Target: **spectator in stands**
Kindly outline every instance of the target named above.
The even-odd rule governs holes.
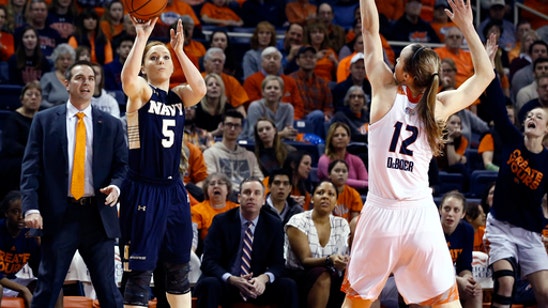
[[[510,63],[516,58],[520,57],[521,54],[527,51],[527,48],[523,49],[523,45],[522,42],[525,35],[526,34],[532,31],[531,24],[528,20],[520,19],[516,25],[516,34],[515,32],[516,40],[516,44],[512,50],[508,51],[508,56]],[[531,40],[532,43],[535,40]]]
[[[548,108],[548,75],[541,75],[537,80],[537,88],[538,98],[531,100],[525,104],[523,106],[518,112],[518,126],[523,128],[523,124],[526,119],[527,114],[532,110],[536,108]]]
[[[439,170],[451,173],[459,173],[463,175],[465,180],[465,184],[464,187],[467,187],[466,183],[469,176],[469,172],[467,164],[467,158],[465,154],[470,142],[462,133],[461,117],[456,113],[451,115],[446,122],[446,141],[442,149],[442,154],[436,157],[437,159]]]
[[[483,209],[484,213],[489,214],[492,206],[493,206],[493,201],[494,193],[496,182],[491,182],[487,187],[484,193],[481,198],[481,203],[480,203]]]
[[[118,34],[113,37],[112,41],[112,45],[115,49],[117,47],[115,46],[120,46],[121,40],[125,39],[127,37],[135,38],[136,34],[135,26],[133,24],[131,20],[131,16],[129,14],[125,14],[122,21],[123,30]]]
[[[78,47],[74,49],[76,54],[76,61],[90,61],[91,57],[91,52],[89,47],[87,46],[78,46]]]
[[[159,28],[159,32],[153,31],[161,37],[163,33],[167,34],[168,30],[172,25],[177,23],[178,20],[184,16],[188,16],[192,19],[194,27],[201,30],[201,20],[197,17],[193,8],[186,1],[168,0],[166,6],[162,12],[156,26],[154,27]],[[185,36],[186,39],[186,33]]]
[[[333,211],[333,215],[345,218],[350,223],[352,219],[360,214],[363,206],[363,201],[358,191],[348,185],[347,186],[349,164],[344,160],[337,159],[329,163],[328,170],[330,180],[335,186],[337,188],[338,196],[336,207]]]
[[[277,28],[281,28],[286,25],[285,8],[285,1],[273,0],[246,0],[241,6],[240,15],[243,18],[245,27],[257,27],[260,23],[265,21]]]
[[[119,37],[114,46],[115,50],[115,56],[113,61],[104,65],[105,83],[105,89],[108,91],[122,91],[121,77],[120,77],[122,68],[133,45],[134,37],[127,35]]]
[[[445,41],[445,36],[449,28],[456,27],[453,21],[449,18],[445,12],[445,9],[450,9],[450,8],[446,0],[436,0],[433,11],[433,20],[429,23],[436,32],[438,36],[441,41]]]
[[[295,81],[292,77],[282,74],[280,74],[281,70],[281,54],[275,47],[272,46],[265,48],[261,54],[261,70],[251,75],[245,79],[243,86],[247,93],[250,101],[258,100],[262,98],[262,82],[267,75],[273,75],[281,77],[284,83],[284,92],[282,96],[282,101],[287,102],[292,104],[294,109],[294,119],[296,120],[304,118],[304,106],[302,98]]]
[[[215,30],[211,33],[209,43],[209,47],[217,47],[223,50],[226,59],[224,62],[223,72],[236,78],[241,79],[242,70],[241,66],[242,58],[237,56],[230,41],[228,33],[226,30],[218,29],[220,30]]]
[[[348,152],[347,148],[350,143],[350,136],[351,132],[349,127],[345,124],[340,122],[334,122],[329,128],[325,144],[325,152],[320,158],[318,164],[318,177],[321,181],[329,177],[328,169],[329,163],[337,159],[345,160],[348,165],[348,179],[347,184],[361,192],[367,191],[368,183],[368,173],[364,163],[361,158]]]
[[[214,216],[239,206],[239,204],[228,200],[229,194],[233,191],[232,187],[232,183],[228,177],[222,173],[214,173],[209,175],[208,175],[203,184],[203,187],[205,200],[191,207],[192,225],[194,233],[192,249],[200,256],[203,248],[203,243],[208,233],[209,227],[211,226]]]
[[[25,24],[25,13],[26,5],[27,1],[23,0],[8,0],[8,3],[6,4],[7,14],[6,19],[6,23],[5,27],[7,32],[14,33],[15,29],[19,28]]]
[[[228,104],[246,116],[246,111],[244,106],[249,100],[248,95],[238,80],[234,77],[224,72],[224,69],[226,61],[226,57],[222,49],[218,47],[210,47],[204,55],[203,62],[205,71],[202,72],[202,76],[213,73],[221,77],[224,85],[223,87],[224,94]],[[205,125],[212,125],[210,124],[202,124]],[[219,113],[222,114],[223,110]]]
[[[217,172],[221,172],[227,175],[230,179],[233,185],[233,190],[237,192],[240,188],[240,181],[251,176],[261,178],[262,180],[263,176],[256,158],[253,153],[238,145],[238,140],[243,128],[243,115],[237,111],[233,110],[227,110],[223,117],[222,126],[223,136],[221,142],[217,142],[207,149],[203,153],[209,175]]]
[[[265,204],[262,210],[272,213],[274,215],[279,217],[284,227],[293,215],[304,212],[302,207],[294,202],[292,198],[288,198],[292,189],[291,174],[289,170],[277,168],[273,170],[268,179],[268,195],[267,193]]]
[[[328,181],[323,181],[314,189],[313,200],[314,205],[313,209],[293,216],[285,226],[286,236],[285,254],[286,258],[286,267],[290,270],[290,274],[297,283],[301,296],[301,307],[340,307],[344,298],[344,294],[340,289],[345,269],[349,259],[348,252],[348,241],[350,233],[350,229],[346,219],[332,215],[337,203],[338,192],[334,184]]]
[[[344,29],[340,26],[333,23],[334,19],[333,9],[329,4],[324,2],[318,6],[318,12],[317,16],[320,22],[324,24],[327,29],[327,34],[328,46],[332,48],[337,54],[345,43],[345,33]]]
[[[211,2],[205,2],[201,8],[200,12],[201,20],[206,24],[213,25],[221,27],[239,27],[243,26],[244,22],[228,5],[229,0],[211,0]]]
[[[14,54],[8,59],[9,77],[10,84],[23,85],[29,82],[41,79],[42,75],[50,71],[51,69],[49,62],[42,53],[39,42],[38,32],[31,26],[24,26],[24,28],[21,32],[21,36],[16,37],[16,49]]]
[[[282,54],[282,65],[284,69],[284,73],[287,74],[291,73],[297,69],[295,61],[296,56],[301,46],[303,45],[304,29],[302,25],[296,23],[292,23],[288,28],[285,34],[284,40],[279,42],[276,47],[278,48]],[[287,5],[294,3],[299,3],[297,2],[292,2]]]
[[[490,0],[489,3],[488,17],[479,24],[478,32],[482,41],[487,41],[485,35],[483,31],[487,24],[493,21],[497,22],[502,25],[503,30],[500,38],[498,42],[499,46],[503,48],[508,51],[512,49],[515,45],[516,41],[515,32],[515,28],[512,22],[511,22],[503,18],[506,12],[506,5],[504,0]]]
[[[71,0],[52,0],[49,6],[47,19],[46,24],[51,28],[55,29],[59,33],[62,40],[67,41],[69,37],[73,35],[76,30],[76,23],[77,13],[76,2]]]
[[[350,55],[354,52],[352,47],[349,43],[353,42],[357,35],[358,36],[362,36],[361,17],[359,16],[355,19],[354,23],[354,27],[352,28],[346,33],[345,44],[339,51],[338,56],[339,59],[342,59]]]
[[[114,97],[106,92],[104,88],[104,77],[103,66],[97,63],[93,63],[92,67],[95,73],[95,86],[93,95],[91,99],[91,105],[96,108],[105,112],[117,118],[120,118],[120,109],[118,103]]]
[[[218,215],[214,218],[204,243],[204,252],[202,256],[202,274],[195,287],[195,293],[198,299],[197,307],[216,307],[220,304],[225,306],[242,301],[257,305],[274,304],[280,307],[295,308],[299,307],[298,302],[297,286],[292,279],[284,277],[284,243],[282,223],[278,218],[261,210],[265,201],[265,188],[258,178],[247,178],[242,181],[239,197],[241,206]],[[252,258],[246,258],[245,253],[251,254]]]
[[[420,16],[422,5],[421,0],[407,0],[405,7],[405,13],[395,22],[390,36],[386,37],[391,40],[401,41],[415,43],[439,43],[440,41],[436,31],[431,27],[429,23],[423,20]],[[395,54],[399,54],[402,48],[398,48],[394,47]]]
[[[23,218],[24,214],[21,207],[21,193],[18,191],[11,191],[2,201],[0,211],[1,218],[0,223],[0,263],[2,266],[0,269],[0,301],[2,297],[20,297],[24,299],[25,307],[30,307],[36,280],[33,278],[19,278],[15,275],[28,263],[36,274],[37,273],[40,259],[40,238],[30,235],[30,230],[26,228]],[[62,307],[62,296],[60,298],[54,307]]]
[[[332,2],[332,7],[334,14],[334,18],[333,23],[342,27],[347,31],[354,27],[354,22],[356,14],[360,14],[359,11],[360,10],[359,5],[359,1],[355,0],[336,0]],[[354,16],[354,18],[349,18],[349,16]]]
[[[111,0],[107,5],[104,13],[101,18],[100,25],[101,29],[108,41],[112,41],[113,37],[121,33],[124,29],[123,21],[124,17],[124,9],[123,4],[121,0]]]
[[[474,231],[474,238],[473,251],[479,251],[487,253],[488,252],[483,242],[483,237],[485,233],[486,215],[481,204],[475,203],[469,205],[466,212],[465,220],[473,227]]]
[[[57,46],[50,57],[54,64],[54,70],[50,72],[45,73],[40,80],[40,82],[42,89],[43,107],[49,107],[61,104],[65,104],[69,96],[66,88],[65,79],[66,81],[65,74],[66,70],[75,62],[76,54],[73,47],[65,43]]]
[[[69,43],[73,48],[77,48],[80,44],[90,48],[91,56],[91,61],[103,65],[112,61],[113,59],[113,52],[111,43],[108,41],[99,24],[99,15],[92,9],[88,9],[79,14],[76,33],[69,39]]]
[[[254,128],[259,118],[267,118],[274,121],[279,136],[284,139],[295,140],[298,131],[293,127],[294,111],[293,106],[289,103],[285,103],[281,101],[284,90],[284,83],[281,77],[268,74],[262,82],[262,98],[251,103],[248,110],[247,123],[246,122],[247,131],[243,134],[245,139],[254,140]]]
[[[469,109],[463,109],[457,113],[461,120],[461,134],[467,138],[470,142],[476,142],[475,136],[480,136],[486,133],[489,129],[488,124]],[[441,61],[440,79],[441,83],[440,92],[450,90],[456,89],[455,82],[456,71],[457,69],[455,63],[451,58],[446,58]]]
[[[256,27],[250,40],[251,49],[246,52],[243,57],[242,64],[243,72],[243,76],[244,80],[253,74],[259,72],[261,68],[261,64],[262,60],[261,55],[264,49],[270,46],[276,46],[276,32],[274,26],[270,23],[266,21],[262,22],[258,23]]]
[[[283,166],[285,160],[289,152],[295,151],[294,147],[284,142],[282,142],[274,121],[265,117],[261,117],[257,121],[254,127],[254,133],[255,147],[254,152],[261,170],[265,177],[270,175],[272,171]]]
[[[13,34],[5,30],[7,29],[6,25],[8,10],[4,5],[0,5],[0,62],[6,62],[10,56],[14,54],[15,50],[15,44]]]
[[[316,52],[316,66],[314,70],[315,74],[329,82],[335,80],[335,78],[338,62],[339,64],[337,53],[334,49],[329,46],[328,35],[327,29],[323,23],[319,22],[309,22],[305,28],[306,32],[304,43],[313,47]]]
[[[293,24],[297,24],[304,25],[308,21],[316,17],[317,7],[315,4],[311,4],[308,0],[298,0],[294,2],[290,2],[286,3],[285,10],[285,14],[289,23]]]
[[[529,54],[531,58],[531,63],[527,64],[527,65],[516,71],[511,80],[511,89],[512,99],[516,97],[518,91],[522,88],[534,81],[533,63],[537,58],[542,57],[548,57],[548,44],[541,40],[533,42],[529,48]]]
[[[376,5],[381,19],[385,19],[389,22],[392,23],[399,19],[404,13],[404,9],[405,1],[399,0],[375,0]]]
[[[188,15],[184,15],[179,18],[182,20],[184,33],[184,52],[189,56],[197,68],[198,66],[198,60],[205,55],[206,51],[205,46],[200,42],[194,39],[193,38],[194,34],[194,30],[196,26],[195,21]],[[176,22],[170,26],[172,27],[176,26]]]
[[[312,189],[309,179],[312,163],[311,155],[301,150],[289,152],[284,163],[283,168],[291,171],[291,176],[292,188],[290,196],[294,202],[301,206],[305,210],[309,210],[311,207],[311,197],[310,193]]]
[[[533,68],[535,80],[526,86],[520,89],[517,93],[515,104],[516,110],[520,110],[525,104],[531,100],[538,98],[537,85],[537,81],[536,81],[539,77],[543,75],[548,74],[548,58],[544,57],[541,57],[536,59],[533,63]]]
[[[353,86],[358,86],[362,88],[367,97],[368,102],[371,95],[371,86],[369,82],[366,77],[364,62],[364,56],[362,52],[360,52],[351,57],[350,64],[350,74],[342,81],[338,83],[334,87],[332,92],[333,98],[333,104],[336,111],[342,110],[344,106],[345,98],[347,94],[349,89]],[[360,36],[356,38],[361,38],[363,47],[363,38]]]
[[[67,41],[62,39],[58,31],[50,27],[47,23],[48,12],[46,2],[43,0],[33,0],[29,2],[26,14],[26,25],[32,26],[37,31],[39,40],[39,44],[43,54],[48,59],[56,46]],[[26,29],[24,25],[14,30],[14,35],[16,42],[16,47],[18,46],[17,42],[22,34],[22,30]]]
[[[223,115],[228,110],[235,109],[228,103],[226,94],[225,85],[221,77],[215,73],[207,74],[204,79],[207,89],[206,95],[201,99],[200,103],[195,106],[195,113],[194,122],[196,126],[205,130],[212,134],[214,136],[221,136],[223,131],[221,125]]]
[[[478,148],[478,154],[481,155],[484,169],[492,171],[499,171],[500,165],[504,161],[501,161],[501,137],[495,129],[491,129],[488,133],[484,134],[480,141]],[[509,119],[511,123],[515,125],[515,109],[511,101],[507,97],[506,108],[507,114]]]
[[[351,69],[350,67],[352,63],[352,59],[358,54],[363,54],[363,39],[362,35],[357,35],[353,41],[348,44],[348,46],[352,46],[352,53],[345,57],[340,60],[337,69],[337,74],[336,78],[338,83],[340,83],[347,79],[351,73]],[[341,101],[342,103],[342,98],[346,92],[347,89],[345,89],[345,92],[341,94]],[[382,42],[382,36],[381,39]],[[384,47],[384,42],[383,45]]]
[[[207,131],[196,126],[196,124],[194,120],[196,112],[196,105],[191,107],[185,107],[185,125],[184,136],[185,140],[199,147],[203,151],[208,148],[214,144],[214,138],[211,133],[207,132]]]
[[[191,200],[191,207],[204,200],[203,184],[208,175],[207,170],[201,149],[196,145],[189,142],[185,135],[184,140],[184,145],[181,150],[181,160],[179,168],[179,173],[181,174],[183,182]]]
[[[524,33],[521,41],[521,45],[520,52],[519,56],[513,59],[510,63],[510,67],[509,76],[511,80],[516,72],[520,69],[532,63],[531,54],[532,50],[530,49],[531,45],[537,41],[541,40],[539,35],[535,31],[531,30],[531,31]]]
[[[29,133],[31,124],[34,116],[39,109],[42,99],[40,83],[37,81],[31,81],[23,87],[20,98],[22,106],[18,108],[8,116],[3,124],[2,135],[2,150],[0,153],[0,167],[2,176],[0,178],[0,198],[6,193],[11,190],[18,190],[21,171],[21,164]]]
[[[367,136],[369,121],[369,98],[364,92],[362,87],[354,85],[349,88],[344,99],[344,104],[339,111],[336,112],[331,122],[332,123],[340,122],[346,124],[350,129],[350,142],[367,142]]]
[[[461,304],[466,308],[481,307],[483,296],[481,285],[473,279],[472,270],[472,254],[474,242],[474,231],[471,225],[462,219],[466,216],[467,207],[467,203],[464,195],[457,191],[453,191],[445,194],[442,198],[439,209],[442,227],[453,262],[455,266],[457,283]]]
[[[469,51],[462,48],[464,38],[461,31],[456,27],[448,28],[445,37],[445,46],[436,48],[433,50],[438,54],[441,59],[451,58],[456,65],[455,88],[461,85],[466,80],[474,74],[474,67],[472,62],[472,58]]]
[[[327,80],[318,75],[316,70],[318,61],[317,56],[321,51],[317,53],[317,49],[311,46],[302,46],[299,50],[296,59],[299,70],[290,75],[296,82],[300,94],[303,100],[306,125],[310,130],[323,139],[325,139],[325,123],[329,123],[333,115],[333,110],[332,95]]]

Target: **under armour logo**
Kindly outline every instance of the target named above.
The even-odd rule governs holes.
[[[146,206],[144,206],[138,205],[137,207],[137,211],[146,211]]]
[[[405,112],[411,116],[415,115],[415,110],[409,107],[406,107],[405,110]]]

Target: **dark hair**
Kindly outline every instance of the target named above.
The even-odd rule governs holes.
[[[494,27],[498,27],[500,31],[501,36],[503,32],[503,28],[502,21],[500,20],[495,20],[491,19],[485,26],[483,29],[482,33],[486,40],[488,39],[488,34],[491,28]]]
[[[538,64],[546,62],[548,62],[548,58],[546,57],[540,57],[536,59],[533,62],[533,72],[534,70]]]
[[[79,46],[80,45],[84,45],[92,48],[92,44],[88,35],[88,32],[84,26],[84,20],[91,18],[97,20],[97,25],[93,32],[94,34],[93,41],[94,39],[94,46],[96,58],[95,60],[101,64],[105,64],[105,47],[108,42],[106,37],[100,25],[100,18],[98,14],[92,9],[85,9],[78,17],[76,21],[76,32],[74,36]]]
[[[70,80],[72,77],[72,70],[75,66],[82,65],[89,66],[94,73],[93,67],[93,63],[89,61],[83,60],[77,60],[79,61],[75,61],[65,72],[65,78],[66,80]]]
[[[289,170],[292,176],[296,174],[299,166],[305,155],[312,156],[307,152],[300,150],[289,152],[284,163],[283,168]],[[307,193],[307,179],[300,179],[297,183],[293,183],[293,184],[303,196]]]
[[[291,171],[287,169],[283,168],[276,168],[278,169],[274,169],[270,174],[268,180],[268,186],[270,187],[272,184],[276,176],[284,176],[284,175],[288,177],[290,185],[293,185]]]
[[[260,184],[262,188],[264,194],[265,189],[264,185],[261,179],[255,176],[245,178],[240,184],[240,187],[239,192],[241,195],[243,185],[246,183],[251,182],[256,182],[260,183]]]
[[[227,117],[238,118],[236,119],[241,119],[243,125],[244,117],[242,113],[234,109],[227,109],[222,116],[222,122],[223,124],[225,120]]]
[[[467,209],[465,218],[470,221],[475,220],[480,214],[479,207],[481,207],[481,205],[477,203],[472,203],[474,204],[469,204]]]
[[[14,37],[16,49],[15,52],[16,66],[19,71],[21,71],[26,67],[27,58],[24,45],[22,42],[23,37],[28,30],[33,31],[36,36],[37,42],[32,54],[31,58],[35,68],[40,70],[45,62],[47,62],[47,60],[44,56],[41,50],[40,43],[39,34],[37,30],[32,26],[26,24],[16,37]]]
[[[260,153],[264,148],[264,144],[261,140],[259,136],[258,129],[258,122],[269,122],[273,128],[276,132],[274,137],[272,150],[275,151],[275,156],[279,166],[283,165],[288,153],[286,145],[282,142],[280,137],[276,126],[274,121],[270,119],[265,117],[260,117],[257,121],[254,127],[254,135],[255,145],[254,152],[261,167],[263,167],[259,158],[260,157]]]
[[[482,196],[481,199],[480,204],[483,208],[485,214],[488,214],[490,210],[490,206],[487,202],[488,197],[490,189],[496,185],[496,182],[494,181],[490,183],[489,183],[484,191]]]
[[[21,200],[22,196],[20,191],[14,191],[16,190],[8,192],[2,200],[0,207],[0,213],[1,217],[5,217],[4,216],[11,205],[14,201]]]
[[[418,44],[413,44],[412,47],[413,54],[407,59],[405,59],[404,70],[412,75],[416,87],[426,89],[416,108],[417,113],[424,124],[428,142],[434,156],[438,156],[441,152],[443,129],[445,125],[445,121],[437,121],[435,118],[435,110],[437,99],[437,95],[440,82],[439,74],[441,63],[438,55],[431,48]]]
[[[534,46],[537,45],[541,45],[545,46],[548,51],[548,44],[542,40],[535,40],[529,47],[528,53],[531,54]]]
[[[104,84],[105,80],[104,75],[104,69],[102,65],[98,63],[93,62],[92,65],[92,70],[94,66],[95,67],[98,67],[100,71],[101,76],[99,84],[96,83],[96,87],[98,84],[98,86],[100,90],[104,89]]]
[[[328,174],[330,174],[332,170],[335,166],[335,165],[339,163],[343,163],[347,168],[348,171],[349,167],[348,163],[344,160],[340,159],[336,159],[336,160],[331,161],[328,166]]]
[[[313,190],[313,194],[314,194],[317,188],[323,183],[328,183],[332,185],[334,189],[336,194],[336,198],[338,199],[339,194],[336,186],[331,180],[325,179],[323,180],[322,180],[315,186]]]

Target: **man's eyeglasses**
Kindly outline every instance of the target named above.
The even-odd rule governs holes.
[[[220,181],[220,180],[218,181],[213,181],[209,182],[209,186],[214,186],[219,185],[217,186],[222,186],[228,184],[224,181]]]
[[[242,125],[237,123],[224,123],[224,127],[225,126],[230,129],[237,129],[241,128]]]

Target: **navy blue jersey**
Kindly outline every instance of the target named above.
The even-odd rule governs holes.
[[[548,183],[544,175],[548,173],[548,152],[545,148],[541,153],[533,153],[527,150],[524,143],[524,135],[509,121],[504,103],[505,100],[497,78],[491,82],[486,91],[487,97],[485,101],[487,110],[491,110],[495,124],[495,128],[501,137],[502,144],[500,169],[498,175],[494,194],[493,205],[490,212],[497,220],[504,221],[530,231],[540,233],[546,223],[542,210],[542,199],[548,190]]]
[[[129,169],[131,174],[143,179],[159,181],[177,179],[178,175],[184,127],[184,106],[180,98],[172,91],[166,92],[151,86],[153,91],[151,99],[137,111],[127,115],[128,127],[129,159]]]
[[[461,220],[454,232],[450,235],[444,234],[456,271],[457,275],[464,270],[468,270],[472,273],[472,255],[474,239],[474,230],[472,226],[468,223]]]
[[[28,263],[34,260],[36,263],[40,258],[40,251],[37,238],[33,237],[27,237],[27,233],[30,229],[22,229],[17,237],[12,237],[9,233],[6,224],[6,220],[2,219],[0,222],[0,279],[6,277],[11,279],[15,278],[15,274],[24,266]]]

